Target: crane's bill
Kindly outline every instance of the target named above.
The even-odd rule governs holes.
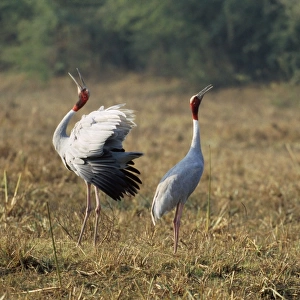
[[[213,85],[211,84],[209,85],[199,92],[197,95],[198,98],[202,97],[203,95],[213,88]]]
[[[76,84],[79,89],[82,90],[83,87],[79,84],[73,76],[69,73],[68,72],[69,75]]]
[[[79,89],[82,90],[85,88],[86,88],[86,86],[83,78],[78,68],[76,68],[77,71],[82,84],[78,83],[76,79],[69,73],[68,73],[69,75],[76,84]]]
[[[76,68],[77,71],[80,79],[83,86],[84,88],[86,86],[85,82],[78,68]]]

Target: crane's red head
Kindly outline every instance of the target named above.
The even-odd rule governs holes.
[[[213,88],[213,87],[211,84],[205,88],[196,95],[192,96],[190,100],[190,106],[192,111],[192,115],[194,120],[198,120],[198,113],[199,107],[203,98],[204,94],[209,91],[209,90]]]
[[[89,98],[90,94],[90,93],[86,86],[83,78],[80,73],[78,69],[77,70],[78,74],[82,84],[79,84],[71,74],[69,73],[70,76],[76,84],[78,88],[78,93],[79,99],[72,109],[75,111],[77,111],[85,105]]]

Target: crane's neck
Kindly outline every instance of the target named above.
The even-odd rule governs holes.
[[[190,151],[195,151],[201,155],[202,156],[201,146],[200,139],[200,129],[198,120],[193,119],[193,133],[191,145]]]
[[[67,134],[66,130],[70,120],[72,117],[72,116],[77,112],[72,109],[66,114],[57,127],[54,133],[53,138],[53,142],[55,149],[59,152],[60,149],[59,149],[63,142],[63,140],[67,139],[69,137]]]

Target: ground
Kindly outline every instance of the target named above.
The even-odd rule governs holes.
[[[200,183],[184,207],[178,252],[173,254],[173,212],[168,213],[153,227],[150,215],[151,203],[157,184],[166,171],[182,158],[189,149],[192,133],[192,123],[189,98],[205,87],[201,84],[193,88],[179,81],[129,74],[104,80],[86,79],[91,95],[89,102],[73,119],[69,128],[85,114],[100,107],[123,103],[136,111],[136,126],[124,143],[126,150],[141,151],[146,155],[135,161],[143,182],[138,196],[116,202],[101,194],[102,208],[98,244],[93,248],[93,214],[80,247],[75,247],[85,210],[85,186],[82,180],[66,169],[52,146],[52,135],[58,123],[77,101],[77,92],[73,81],[67,76],[43,84],[18,76],[1,74],[0,144],[0,202],[0,225],[2,233],[0,237],[0,299],[283,299],[300,299],[299,233],[300,229],[300,119],[299,88],[285,83],[276,83],[220,89],[216,87],[204,96],[199,113],[202,149],[205,157],[205,169]],[[55,252],[52,241],[50,228],[53,233]],[[211,210],[207,215],[208,198]]]

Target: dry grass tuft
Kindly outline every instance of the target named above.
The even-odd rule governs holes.
[[[75,247],[85,209],[85,187],[82,181],[64,168],[52,145],[52,134],[57,124],[77,99],[75,86],[68,77],[57,79],[45,86],[18,78],[14,78],[1,74],[1,89],[4,101],[0,114],[0,199],[1,203],[0,214],[0,299],[242,299],[300,299],[299,233],[300,229],[300,134],[299,127],[300,119],[298,98],[299,88],[283,84],[215,90],[206,95],[200,109],[200,121],[203,153],[206,159],[206,168],[200,184],[185,206],[182,222],[178,253],[173,255],[172,213],[167,214],[155,227],[151,224],[150,211],[153,194],[161,176],[188,151],[192,134],[192,125],[188,100],[204,86],[189,92],[180,82],[130,75],[114,81],[96,82],[87,79],[91,93],[90,101],[73,121],[102,105],[106,106],[126,102],[128,107],[135,109],[137,126],[125,142],[126,149],[142,151],[146,154],[135,164],[142,172],[143,185],[138,196],[117,203],[101,195],[103,209],[99,226],[99,243],[97,248],[92,247],[93,223],[91,218],[81,247]],[[61,284],[60,288],[51,239],[47,202],[50,210]],[[210,230],[206,230],[206,209],[210,177],[211,181],[210,207]],[[211,153],[211,177],[208,158]]]

